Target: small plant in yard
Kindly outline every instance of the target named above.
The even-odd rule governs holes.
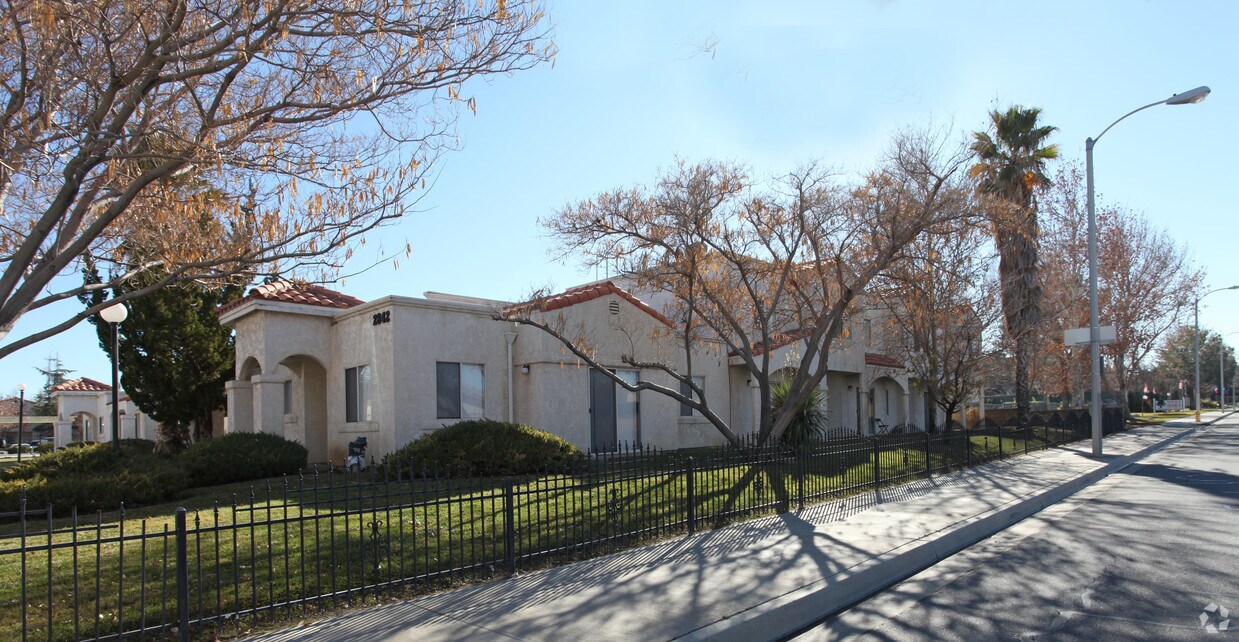
[[[823,437],[826,433],[828,422],[828,414],[826,410],[822,390],[814,387],[801,408],[795,410],[795,416],[784,432],[781,439],[784,444],[795,447]],[[772,411],[777,418],[784,410],[784,404],[790,391],[790,384],[786,382],[777,382],[771,386],[772,404]]]
[[[383,458],[382,468],[393,476],[407,474],[401,467],[428,465],[451,470],[454,474],[491,475],[520,475],[543,471],[551,466],[579,456],[580,452],[573,444],[555,435],[526,425],[484,419],[463,421],[445,427],[411,442]],[[412,475],[419,475],[421,470],[413,470]]]

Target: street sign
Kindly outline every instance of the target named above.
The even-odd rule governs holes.
[[[1090,343],[1090,328],[1084,328],[1064,329],[1064,345],[1068,346],[1079,345],[1085,345]],[[1106,344],[1113,343],[1116,339],[1116,333],[1115,326],[1111,325],[1099,326],[1099,338],[1101,344]]]

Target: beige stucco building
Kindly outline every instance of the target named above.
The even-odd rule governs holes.
[[[236,379],[227,384],[228,406],[227,431],[268,431],[304,443],[310,451],[310,462],[342,461],[349,441],[366,435],[371,454],[378,457],[428,432],[462,419],[480,417],[521,422],[558,434],[584,449],[609,450],[619,441],[672,449],[725,443],[712,424],[667,396],[651,391],[631,393],[583,364],[553,337],[539,329],[496,319],[505,302],[436,293],[416,297],[388,296],[366,302],[322,287],[279,282],[254,288],[246,297],[220,308],[220,320],[236,329]],[[677,386],[671,376],[653,369],[637,371],[626,365],[622,355],[634,355],[637,361],[662,361],[683,373],[683,348],[668,332],[671,322],[653,307],[610,280],[573,288],[543,302],[541,314],[583,338],[596,350],[595,360],[624,378]],[[832,353],[826,385],[831,425],[852,432],[871,432],[876,424],[922,423],[923,401],[910,391],[906,374],[892,359],[867,351],[863,340],[842,341]],[[737,432],[751,432],[756,424],[757,390],[739,358],[707,344],[694,353],[693,370],[711,408]],[[774,347],[772,364],[797,353],[798,342]]]
[[[61,383],[52,389],[51,396],[57,403],[57,414],[53,432],[53,441],[56,448],[60,448],[71,442],[85,442],[90,443],[111,441],[112,433],[111,386],[93,379],[82,377]],[[121,439],[138,439],[155,440],[158,424],[138,407],[122,390],[119,394],[118,428],[117,433]]]

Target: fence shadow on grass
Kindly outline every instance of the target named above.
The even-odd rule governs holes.
[[[410,463],[403,469],[428,471],[413,480],[389,469],[359,473],[322,472],[260,484],[227,505],[140,520],[94,521],[30,508],[0,517],[18,522],[15,531],[0,540],[0,603],[22,604],[20,617],[0,619],[0,638],[43,640],[105,639],[125,635],[167,635],[175,627],[201,637],[306,618],[322,613],[602,556],[631,547],[762,517],[767,519],[728,528],[727,535],[675,540],[649,549],[650,565],[671,555],[703,562],[739,551],[777,526],[795,538],[797,520],[840,519],[877,502],[897,501],[933,491],[935,485],[964,483],[976,465],[1080,438],[1081,416],[1026,424],[918,432],[906,426],[898,433],[817,441],[796,450],[753,443],[675,453],[637,446],[585,456],[536,476],[471,478]],[[561,568],[551,573],[582,582],[604,581],[634,570],[601,563]],[[800,515],[769,518],[801,508]]]

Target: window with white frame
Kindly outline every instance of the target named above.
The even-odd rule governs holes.
[[[371,421],[373,417],[371,394],[373,370],[369,364],[345,369],[345,406],[347,423],[355,423],[363,421]]]
[[[477,364],[446,362],[436,362],[436,388],[437,418],[482,418],[484,414],[484,380],[483,365]]]
[[[684,396],[697,401],[702,400],[685,381],[680,381],[680,393]],[[700,416],[700,413],[686,403],[680,403],[680,417]],[[692,376],[692,383],[699,389],[704,389],[704,376]]]

